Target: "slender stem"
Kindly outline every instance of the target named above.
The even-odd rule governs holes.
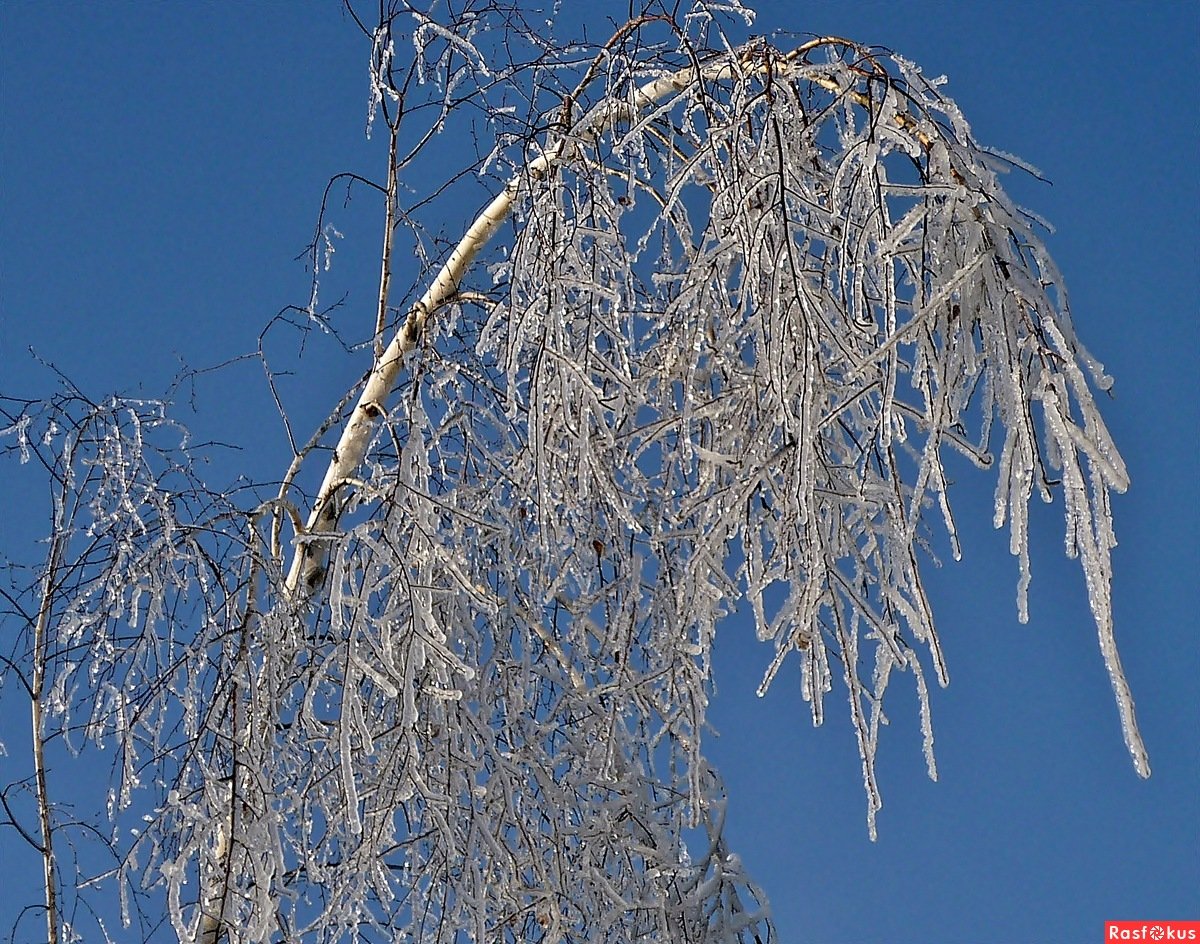
[[[227,915],[233,888],[234,872],[243,864],[240,856],[235,860],[239,844],[238,834],[244,829],[237,812],[243,801],[238,792],[246,767],[241,748],[249,746],[251,735],[248,729],[244,745],[242,740],[243,718],[242,699],[247,697],[239,680],[249,687],[252,668],[250,662],[250,633],[258,612],[257,597],[263,562],[256,556],[253,561],[247,582],[245,607],[238,629],[238,647],[230,697],[232,701],[231,718],[231,770],[227,816],[219,823],[213,856],[214,866],[207,877],[201,876],[200,917],[198,944],[217,944],[226,932]],[[252,524],[252,536],[257,536],[260,517],[264,508],[255,513]]]
[[[53,831],[47,787],[43,743],[40,734],[42,723],[40,692],[41,674],[40,667],[35,670],[35,689],[40,696],[31,701],[31,724],[34,734],[33,750],[35,770],[36,794],[40,825],[48,944],[58,944],[57,894],[53,847]]]
[[[43,580],[40,605],[34,627],[32,680],[30,688],[31,710],[31,727],[36,799],[40,827],[48,944],[59,944],[57,882],[53,846],[54,829],[47,783],[43,730],[44,721],[42,700],[46,673],[49,623],[52,609],[52,594],[62,552],[62,499],[55,502],[54,527]]]
[[[400,123],[398,119],[390,128],[389,161],[386,194],[386,204],[377,313],[373,349],[376,364],[382,358],[385,347],[384,331],[387,319],[387,305],[390,287],[398,184],[397,153],[398,136]]]

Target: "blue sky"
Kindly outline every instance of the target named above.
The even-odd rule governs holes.
[[[859,763],[849,723],[832,701],[824,729],[811,728],[795,671],[784,671],[764,700],[752,694],[770,655],[735,621],[718,642],[713,754],[730,787],[732,843],[771,896],[782,940],[815,944],[1100,941],[1105,919],[1200,918],[1200,719],[1198,430],[1200,148],[1193,102],[1200,18],[1193,3],[761,3],[758,30],[832,33],[889,46],[934,74],[945,73],[979,140],[1025,157],[1054,183],[1014,177],[1012,191],[1059,227],[1049,244],[1068,281],[1078,332],[1118,381],[1104,413],[1129,465],[1134,486],[1116,501],[1116,628],[1155,775],[1142,783],[1127,759],[1077,564],[1062,557],[1062,504],[1033,508],[1031,622],[1016,623],[1016,566],[1004,535],[990,530],[990,481],[964,483],[958,510],[965,561],[928,574],[953,684],[933,694],[940,783],[925,779],[914,700],[897,690],[879,763],[884,800],[877,843],[867,841]],[[308,281],[301,262],[327,178],[345,169],[375,176],[384,156],[365,140],[366,46],[334,2],[40,4],[11,0],[0,8],[0,393],[34,396],[51,393],[55,377],[29,355],[30,347],[97,399],[112,391],[158,396],[183,366],[208,367],[254,351],[262,328],[284,306],[307,302]],[[215,477],[278,477],[288,461],[287,443],[254,360],[197,378],[180,410],[198,435],[243,447],[219,452]],[[306,431],[366,366],[317,336],[297,361],[294,336],[273,332],[266,346],[303,373],[283,387],[298,428]],[[327,299],[345,289],[344,325],[369,316],[379,224],[365,195],[338,215],[340,267]],[[0,466],[7,507],[0,542],[16,558],[47,516],[43,487],[29,467]],[[24,704],[0,699],[0,782],[23,776]],[[0,831],[0,885],[19,889],[38,862],[10,830]],[[24,901],[0,894],[0,936]],[[461,233],[475,206],[443,221],[447,238]],[[588,5],[620,21],[626,3]],[[421,280],[414,264],[397,276],[404,285]]]

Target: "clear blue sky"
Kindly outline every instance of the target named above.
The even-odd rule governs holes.
[[[914,699],[896,698],[879,760],[884,802],[878,843],[867,841],[859,763],[849,724],[832,700],[825,728],[811,728],[793,669],[761,702],[752,694],[769,656],[736,621],[719,641],[712,754],[729,783],[732,842],[771,897],[783,941],[813,944],[1099,942],[1105,919],[1200,918],[1200,581],[1198,260],[1200,201],[1195,83],[1200,72],[1198,7],[1191,2],[1107,3],[763,2],[757,29],[834,33],[889,46],[949,81],[978,138],[1037,164],[1054,185],[1014,178],[1017,197],[1058,225],[1050,246],[1068,282],[1079,333],[1118,381],[1105,413],[1129,465],[1134,487],[1116,500],[1115,605],[1118,636],[1155,774],[1142,783],[1127,759],[1076,563],[1062,557],[1061,504],[1033,509],[1031,622],[1015,621],[1016,564],[990,523],[990,481],[963,482],[959,512],[965,560],[930,574],[931,591],[950,666],[952,686],[933,695],[940,783],[925,779]],[[323,186],[339,170],[377,175],[383,156],[363,141],[367,48],[335,2],[43,3],[9,0],[0,5],[0,392],[32,396],[52,392],[53,376],[27,353],[31,347],[97,399],[110,391],[159,395],[183,364],[202,368],[254,350],[261,327],[282,307],[307,302],[308,280],[296,258],[310,238]],[[220,453],[218,476],[279,477],[289,456],[258,367],[247,362],[197,380],[191,424],[200,435],[245,447]],[[317,338],[286,395],[305,432],[366,366]],[[343,324],[369,317],[378,224],[365,195],[337,218],[345,254]],[[5,506],[0,541],[10,557],[29,556],[20,544],[45,520],[44,491],[30,468],[0,467]],[[39,866],[31,852],[7,829],[0,842],[0,937],[25,902],[13,894]],[[0,703],[0,782],[24,776],[25,706],[10,692]],[[463,205],[444,233],[457,236],[474,207]],[[398,281],[420,281],[414,265]]]

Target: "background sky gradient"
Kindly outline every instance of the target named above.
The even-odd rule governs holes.
[[[1200,304],[1200,176],[1195,95],[1200,19],[1196,3],[1055,2],[762,2],[756,31],[831,33],[889,46],[935,75],[944,72],[978,139],[1036,164],[1053,185],[1014,175],[1012,192],[1059,227],[1048,243],[1067,280],[1079,334],[1118,382],[1101,406],[1131,471],[1132,490],[1116,498],[1115,607],[1118,636],[1155,774],[1142,783],[1127,758],[1077,563],[1062,556],[1062,504],[1032,507],[1030,624],[1016,623],[1016,562],[1007,553],[1007,534],[991,531],[991,480],[979,472],[954,486],[965,561],[926,572],[953,684],[932,694],[940,783],[925,779],[914,697],[897,681],[878,765],[884,800],[877,843],[867,839],[860,763],[841,691],[830,698],[825,727],[812,729],[794,663],[761,701],[753,693],[771,654],[735,619],[719,638],[711,755],[729,782],[731,842],[771,897],[782,941],[800,944],[1100,942],[1105,919],[1200,919],[1200,500]],[[284,305],[307,303],[308,281],[301,261],[328,177],[345,169],[377,177],[386,154],[364,138],[368,46],[335,2],[48,3],[9,0],[0,6],[0,393],[34,397],[56,389],[51,363],[96,400],[112,392],[158,397],[183,367],[206,368],[254,351],[263,328]],[[214,480],[279,478],[291,454],[257,362],[247,358],[181,389],[180,416],[198,436],[242,447],[217,451]],[[358,337],[372,314],[379,219],[365,192],[337,216],[345,304],[335,317]],[[365,368],[363,351],[347,356],[317,336],[283,392],[303,436]],[[0,465],[0,551],[32,561],[50,509],[35,468]],[[0,834],[0,941],[38,890],[38,858],[9,828]],[[28,774],[27,704],[0,688],[0,785]],[[590,16],[592,38],[608,35],[607,17],[623,22],[626,3],[569,3],[563,16]],[[463,204],[441,234],[456,239],[478,206]],[[16,941],[36,941],[41,922],[24,919]],[[296,334],[267,335],[283,359]],[[421,282],[422,272],[401,261],[399,283]]]

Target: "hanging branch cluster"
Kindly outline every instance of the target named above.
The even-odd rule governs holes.
[[[997,476],[995,523],[1010,530],[1022,620],[1029,577],[1027,506],[1033,492],[1064,495],[1068,552],[1079,557],[1134,767],[1149,772],[1112,633],[1109,492],[1126,488],[1127,474],[1092,400],[1110,381],[1075,338],[1065,293],[1032,219],[997,184],[998,159],[980,148],[942,88],[903,58],[828,36],[789,50],[703,41],[714,27],[703,9],[680,24],[648,16],[615,33],[514,157],[509,181],[475,220],[384,346],[399,210],[398,141],[402,103],[419,68],[395,80],[394,16],[373,32],[373,91],[390,129],[386,226],[373,362],[304,522],[291,504],[304,450],[275,498],[240,516],[224,501],[181,510],[126,483],[112,514],[139,517],[144,530],[111,546],[121,591],[81,583],[61,602],[57,635],[73,654],[54,664],[59,690],[77,692],[80,673],[117,680],[91,700],[56,697],[46,704],[64,719],[89,711],[88,735],[117,739],[129,788],[144,766],[163,787],[148,824],[116,871],[121,885],[161,882],[181,941],[381,940],[766,942],[775,938],[762,897],[725,844],[723,787],[702,753],[714,634],[741,600],[773,652],[762,689],[788,657],[798,660],[815,724],[835,683],[845,685],[862,760],[871,832],[881,802],[873,765],[890,680],[908,673],[918,693],[929,774],[935,776],[927,672],[944,685],[949,675],[919,570],[938,521],[959,556],[945,463],[952,452]],[[414,37],[444,104],[465,70],[483,84],[482,20],[444,27],[420,16]],[[487,243],[511,222],[512,239],[477,266]],[[289,523],[297,540],[288,566],[278,537]],[[114,807],[133,809],[133,789],[121,790]]]

